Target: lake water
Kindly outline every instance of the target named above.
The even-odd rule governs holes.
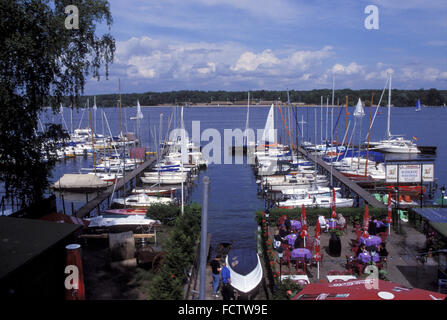
[[[257,196],[256,180],[251,167],[244,160],[244,164],[231,164],[210,164],[208,168],[202,171],[192,190],[191,201],[202,202],[202,180],[205,175],[211,179],[210,187],[208,231],[212,233],[212,245],[222,242],[234,242],[233,247],[242,248],[256,248],[256,236],[257,226],[254,220],[254,211],[264,208],[264,201]],[[421,145],[438,146],[435,161],[435,176],[440,187],[447,183],[447,168],[444,163],[447,159],[447,143],[445,135],[447,124],[447,108],[425,108],[420,112],[415,112],[413,108],[392,108],[391,119],[391,134],[403,134],[407,138],[417,137],[417,143]],[[185,127],[191,135],[192,121],[200,121],[200,129],[202,133],[207,129],[215,129],[224,137],[224,129],[245,128],[247,107],[194,107],[184,109]],[[142,107],[144,118],[140,124],[140,135],[143,146],[150,146],[151,150],[155,150],[154,135],[158,135],[160,114],[163,114],[162,129],[165,135],[174,107]],[[79,158],[62,161],[54,171],[52,180],[56,181],[65,173],[78,172],[80,168],[92,165],[92,158]],[[306,122],[303,132],[306,140],[314,141],[314,108],[297,108],[297,120]],[[89,126],[89,115],[87,111],[82,117],[82,110],[73,111],[73,120],[70,119],[70,109],[64,108],[64,118],[68,128],[73,124],[73,128]],[[264,127],[269,107],[252,107],[250,111],[249,126],[254,129],[260,129]],[[381,108],[381,113],[377,115],[371,134],[371,141],[381,140],[385,136],[387,112],[385,108]],[[113,135],[118,135],[120,130],[120,114],[118,108],[104,108]],[[122,108],[123,131],[137,132],[135,122],[128,119],[136,114],[136,108]],[[75,210],[85,204],[85,195],[77,197],[65,197],[66,212],[71,213],[71,201]],[[96,132],[102,133],[108,134],[107,124],[102,121],[99,107],[96,118]],[[62,123],[60,115],[47,112],[41,118],[43,122]],[[362,126],[363,138],[367,133],[369,109],[365,108]],[[343,139],[345,124],[344,114],[340,119],[338,134],[339,142]],[[221,163],[224,163],[224,155],[228,153],[228,145],[221,141]],[[320,141],[320,120],[321,110],[317,107],[317,140]],[[280,115],[276,114],[276,128],[284,128]],[[358,121],[352,143],[357,143],[360,126]],[[334,127],[338,116],[338,111],[334,109],[333,123]],[[178,122],[180,112],[178,107],[173,123]],[[208,144],[208,139],[201,142],[202,148]],[[278,134],[285,136],[285,129],[280,129]],[[62,211],[62,205],[59,198],[57,207]],[[324,108],[323,119],[326,120],[326,109]],[[328,132],[331,127],[329,114]],[[323,123],[323,136],[326,130]],[[295,123],[295,115],[291,118]],[[419,155],[409,157],[424,157]],[[354,108],[350,108],[351,115]]]

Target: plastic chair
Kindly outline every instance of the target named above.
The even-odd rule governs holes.
[[[447,279],[438,279],[438,292],[441,293],[447,293]]]
[[[306,264],[306,260],[303,258],[297,258],[295,261],[296,271],[297,273],[300,268],[301,268],[303,272],[307,274]]]

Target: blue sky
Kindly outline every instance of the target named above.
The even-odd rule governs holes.
[[[288,89],[305,90],[332,87],[333,76],[336,88],[384,88],[387,72],[393,71],[393,88],[404,89],[434,88],[447,89],[447,1],[443,0],[325,0],[306,1],[294,0],[110,0],[111,11],[114,21],[111,31],[117,42],[116,61],[111,65],[109,81],[102,77],[99,82],[91,78],[85,89],[85,94],[117,93],[119,77],[122,92],[136,92],[182,90],[283,90]],[[368,14],[364,12],[367,5],[376,5],[379,11],[379,30],[368,30],[363,26]],[[105,30],[100,25],[98,32]]]

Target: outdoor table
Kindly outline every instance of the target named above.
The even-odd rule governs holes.
[[[333,219],[330,219],[329,222],[329,228],[331,229],[335,229],[337,225],[337,221]]]
[[[372,258],[373,263],[374,262],[376,262],[380,261],[380,256],[376,253],[372,256],[368,253],[366,253],[366,254],[362,252],[363,253],[359,254],[358,258],[361,262],[366,263],[370,262]]]
[[[369,238],[360,237],[360,243],[363,244],[368,247],[369,246],[378,246],[382,241],[380,237],[371,235]]]
[[[301,228],[301,222],[296,220],[291,220],[291,227],[295,227],[296,230],[300,230]]]
[[[358,279],[355,276],[351,275],[327,275],[328,282],[331,282],[335,280],[340,280],[345,281],[354,280]]]
[[[305,248],[297,248],[293,250],[292,249],[291,258],[291,259],[304,258],[308,260],[310,260],[312,256],[311,251]]]
[[[287,234],[286,239],[289,245],[293,246],[297,237],[297,234],[293,233],[288,235]]]
[[[358,259],[359,260],[364,263],[367,263],[371,261],[371,257],[369,253],[363,253],[363,252],[359,254]]]

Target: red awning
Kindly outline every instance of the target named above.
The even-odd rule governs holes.
[[[354,280],[352,281],[327,283],[309,284],[300,292],[291,299],[294,300],[443,300],[447,298],[446,294],[414,288],[407,288],[396,283],[380,280],[375,280],[378,281],[375,287],[373,280]]]

